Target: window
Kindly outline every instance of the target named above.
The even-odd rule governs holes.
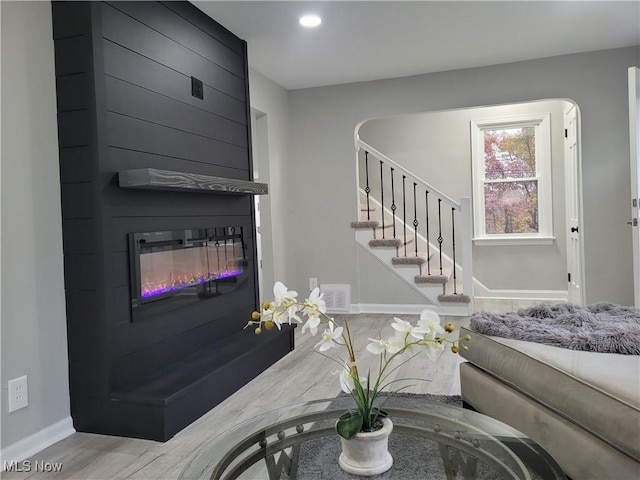
[[[550,114],[472,121],[472,146],[474,205],[474,240],[476,244],[492,244],[549,243],[553,242],[552,221],[550,128]]]

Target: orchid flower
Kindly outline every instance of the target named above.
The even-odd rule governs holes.
[[[282,317],[281,312],[279,312],[271,306],[269,308],[263,309],[260,315],[263,318],[269,318],[276,326],[281,331]]]
[[[408,333],[410,333],[413,328],[413,325],[409,322],[396,317],[392,318],[394,320],[391,325],[393,329],[399,332]]]
[[[299,294],[295,291],[289,291],[285,285],[280,282],[276,282],[273,289],[274,295],[274,299],[271,303],[271,307],[274,311],[274,318],[272,319],[279,329],[282,322],[281,317],[286,313],[288,323],[291,324],[293,320],[297,323],[302,323],[302,321],[297,314],[301,307],[297,303],[296,299]]]
[[[311,335],[315,336],[316,333],[321,320],[319,316],[308,316],[308,318],[307,322],[303,325],[302,329],[302,333],[306,333],[305,332],[308,328],[311,334]]]
[[[339,379],[341,388],[343,392],[348,394],[352,392],[355,387],[355,383],[350,371],[349,367],[345,364],[345,368],[341,369]]]
[[[434,339],[438,336],[444,336],[445,332],[444,328],[440,324],[440,318],[438,314],[431,310],[424,309],[418,321],[418,326],[427,331],[422,338],[427,339]]]
[[[324,294],[321,294],[319,288],[317,287],[312,290],[309,296],[305,301],[305,306],[303,309],[303,314],[310,316],[318,317],[322,314],[326,313],[326,304],[323,298]]]
[[[340,375],[339,379],[341,388],[344,393],[350,394],[355,388],[355,382],[349,364],[345,361],[343,368],[335,373],[339,373]],[[358,382],[362,384],[362,383],[366,382],[366,378],[360,377]]]
[[[423,339],[425,334],[429,333],[429,330],[420,325],[414,326],[409,322],[396,317],[394,317],[394,321],[391,325],[393,329],[400,333],[409,334],[417,339]]]
[[[302,319],[296,314],[298,313],[300,309],[298,305],[294,304],[289,306],[286,310],[289,325],[291,325],[292,320],[293,320],[297,323],[302,323]]]
[[[317,332],[317,328],[321,321],[321,314],[326,313],[326,305],[322,297],[324,295],[319,293],[319,288],[314,288],[309,297],[305,301],[305,305],[302,311],[303,315],[307,315],[308,319],[302,329],[303,334],[308,328],[314,337]]]
[[[375,339],[369,338],[370,343],[365,347],[371,354],[378,355],[387,352],[392,355],[399,352],[405,345],[404,340],[404,336],[399,336],[397,335],[386,340],[380,339]]]
[[[285,285],[278,281],[275,284],[273,290],[274,296],[274,300],[271,302],[273,306],[278,307],[288,303],[295,302],[298,295],[296,291],[289,291]]]
[[[337,339],[341,338],[343,330],[343,327],[339,327],[335,328],[334,323],[330,322],[327,329],[323,332],[321,341],[316,344],[315,346],[321,353],[335,346]]]
[[[430,341],[423,345],[425,351],[428,357],[433,361],[437,360],[437,359],[444,350],[444,344],[434,341]]]

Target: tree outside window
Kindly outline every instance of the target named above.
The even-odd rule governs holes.
[[[488,122],[478,121],[472,122],[474,142],[474,174],[475,226],[476,238],[495,239],[533,238],[551,235],[550,214],[550,197],[550,163],[548,115],[531,119],[520,118],[512,121]]]
[[[485,183],[484,187],[485,205],[485,226],[487,234],[538,233],[538,211],[537,184],[535,164],[535,129],[529,126],[505,130],[484,130]]]

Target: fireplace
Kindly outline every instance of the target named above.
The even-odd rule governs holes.
[[[267,185],[253,182],[247,44],[188,2],[56,2],[52,3],[55,50],[64,249],[71,414],[76,431],[143,438],[165,441],[229,396],[294,348],[293,329],[286,326],[265,338],[243,328],[259,305],[255,195],[268,194]],[[203,81],[203,96],[191,97],[191,85],[181,80],[194,76]]]
[[[132,321],[137,321],[145,319],[195,303],[205,301],[235,290],[248,281],[244,269],[247,263],[243,227],[230,227],[160,231],[129,234]]]

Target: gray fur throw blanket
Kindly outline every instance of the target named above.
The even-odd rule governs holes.
[[[509,313],[476,312],[472,315],[470,324],[471,330],[482,334],[539,343],[576,350],[634,355],[640,355],[640,309],[607,303],[598,303],[583,307],[571,304],[542,304]]]

